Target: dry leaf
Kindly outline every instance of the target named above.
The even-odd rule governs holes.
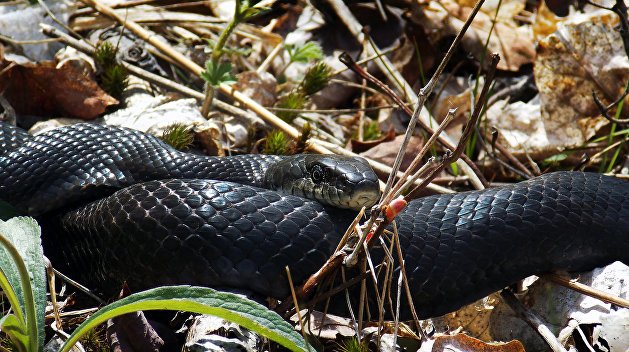
[[[498,53],[502,59],[497,66],[499,70],[518,71],[521,66],[533,62],[535,54],[532,32],[529,26],[522,26],[513,18],[524,9],[525,0],[506,0],[502,2],[496,23],[493,25],[496,8],[490,4],[483,7],[474,20],[470,28],[466,33],[462,42],[464,49],[478,58],[483,56],[488,36],[489,40],[487,51]],[[475,1],[462,1],[447,0],[438,2],[432,1],[426,6],[419,6],[414,9],[419,10],[417,16],[412,16],[412,20],[424,25],[428,33],[433,34],[432,43],[437,42],[441,38],[454,35],[460,30],[470,13]]]
[[[355,153],[360,153],[368,150],[374,147],[383,143],[383,142],[387,142],[395,139],[396,135],[395,134],[395,130],[392,126],[387,133],[382,135],[381,137],[375,140],[364,141],[360,141],[355,139],[350,139],[351,150]]]
[[[626,348],[629,344],[629,336],[626,332],[629,322],[629,309],[618,307],[584,295],[568,288],[563,287],[547,280],[537,280],[530,286],[521,300],[527,307],[543,320],[552,333],[556,335],[559,341],[567,347],[572,343],[571,338],[578,326],[586,326],[597,327],[593,337],[592,344],[596,350],[601,350],[613,352],[626,352]],[[544,350],[548,348],[544,340],[505,304],[499,302],[494,308],[490,322],[490,334],[492,339],[505,340],[516,338],[530,351]],[[570,275],[574,278],[578,278],[578,282],[618,297],[626,297],[629,293],[629,288],[626,283],[629,272],[629,267],[621,262],[615,262],[605,267],[594,269],[593,271]]]
[[[33,64],[28,63],[20,65],[4,60],[0,65],[0,70],[6,70],[0,77],[0,90],[18,114],[51,117],[60,116],[78,118],[85,120],[94,119],[104,112],[107,107],[118,104],[118,101],[103,91],[94,80],[78,70],[72,65],[66,65],[56,69],[54,62],[49,61]]]
[[[540,42],[534,70],[535,79],[541,97],[541,113],[550,148],[561,148],[581,145],[601,127],[600,121],[580,121],[599,116],[599,111],[592,97],[592,91],[607,105],[620,96],[629,77],[629,62],[619,33],[613,28],[617,23],[617,16],[608,10],[587,15],[580,15],[559,25],[557,31]]]
[[[547,154],[552,154],[557,152],[556,148],[550,148],[547,133],[541,116],[540,105],[538,98],[526,103],[518,101],[519,102],[510,103],[506,100],[496,102],[487,111],[486,116],[489,125],[497,129],[499,133],[499,142],[505,146],[515,155],[520,155],[527,153],[536,157],[540,156],[543,157]]]
[[[360,154],[362,156],[378,161],[387,165],[393,165],[396,156],[401,144],[404,139],[404,135],[399,135],[394,140],[382,143]],[[412,136],[407,149],[408,153],[405,154],[400,167],[400,170],[406,170],[423,145],[424,141],[422,137]]]
[[[558,17],[550,10],[546,4],[543,0],[539,5],[537,11],[534,22],[532,27],[534,39],[537,41],[547,36],[552,34],[557,28],[558,23],[563,19]]]
[[[263,106],[273,106],[276,101],[277,80],[274,76],[266,72],[246,71],[237,75],[237,82],[234,88]]]
[[[520,342],[516,340],[513,340],[507,343],[495,343],[489,344],[463,334],[458,334],[453,336],[438,336],[435,340],[432,348],[432,352],[511,352],[525,352],[524,348]]]

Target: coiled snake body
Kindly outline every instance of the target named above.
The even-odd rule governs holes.
[[[64,213],[62,217],[64,233],[55,244],[71,264],[80,267],[94,284],[111,285],[125,279],[134,290],[158,285],[179,283],[247,289],[272,297],[284,297],[289,293],[284,267],[289,265],[294,281],[301,282],[320,267],[336,247],[337,243],[354,216],[355,211],[338,209],[296,196],[256,187],[261,176],[258,170],[273,169],[280,157],[249,156],[232,159],[208,159],[174,151],[152,137],[124,129],[85,125],[78,125],[49,132],[34,138],[12,127],[0,124],[0,197],[26,213],[37,215],[107,193],[111,195]],[[574,172],[557,172],[506,187],[448,195],[431,196],[412,201],[396,219],[408,278],[417,312],[423,318],[447,313],[529,275],[556,270],[586,270],[618,260],[629,262],[627,243],[629,227],[629,183],[597,174]],[[309,181],[294,180],[289,166],[265,181],[297,194],[317,198],[334,183],[332,173],[316,161],[317,180],[307,192],[294,190],[292,185]],[[358,207],[374,201],[372,192],[377,185],[375,176],[359,165],[348,166],[351,172],[332,193],[339,199],[345,199],[344,184],[359,184],[357,194],[361,200],[345,207]],[[231,181],[245,182],[250,185],[214,180],[220,172]],[[349,160],[343,159],[339,164],[348,165]]]

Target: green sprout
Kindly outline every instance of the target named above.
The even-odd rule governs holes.
[[[123,66],[117,64],[115,65],[104,68],[102,73],[100,77],[102,87],[107,93],[113,97],[117,98],[121,97],[123,92],[128,86],[128,81],[129,75],[127,71]]]
[[[378,123],[369,119],[365,119],[365,122],[363,128],[363,137],[365,141],[374,140],[376,140],[381,137],[382,133],[381,131]]]
[[[100,68],[99,81],[103,90],[113,97],[120,98],[125,89],[128,87],[128,79],[129,75],[126,69],[117,61],[116,56],[118,49],[108,42],[102,42],[97,47],[94,54],[94,58],[96,65]]]
[[[331,76],[332,70],[325,62],[319,61],[309,68],[304,77],[300,85],[301,90],[307,95],[311,95],[319,91],[325,87],[329,82]]]
[[[163,133],[161,139],[166,143],[170,145],[174,148],[178,150],[185,150],[189,148],[192,144],[194,140],[194,133],[191,127],[180,123],[175,123],[166,128]]]
[[[226,27],[222,30],[216,43],[209,43],[211,54],[210,59],[205,62],[206,69],[200,76],[207,81],[204,90],[205,98],[202,107],[201,112],[203,116],[207,117],[214,98],[216,87],[223,83],[228,84],[233,83],[235,80],[231,74],[231,64],[227,63],[221,63],[220,60],[225,51],[225,46],[230,35],[234,31],[238,24],[254,17],[267,10],[265,7],[254,7],[261,0],[236,0],[235,5],[234,17],[228,22]]]
[[[280,98],[275,105],[275,107],[283,109],[294,109],[296,110],[303,109],[306,103],[307,99],[304,93],[299,90],[294,90]],[[300,113],[296,111],[277,111],[276,115],[286,122],[292,122]]]
[[[112,66],[117,64],[116,56],[117,54],[117,48],[113,46],[110,42],[105,41],[99,44],[96,49],[94,53],[94,59],[97,66],[103,67],[107,67]]]
[[[307,146],[308,139],[311,137],[313,129],[311,123],[307,122],[303,125],[301,133],[295,142],[295,153],[300,153],[304,152]]]
[[[305,63],[314,60],[320,60],[323,56],[322,49],[318,43],[314,42],[308,42],[300,46],[296,45],[287,45],[286,49],[289,55],[290,61],[291,63],[296,62],[300,62]]]
[[[216,87],[223,83],[230,84],[236,82],[236,78],[231,74],[232,66],[230,63],[216,63],[209,59],[206,63],[206,70],[201,73],[201,77],[211,85],[214,87]]]
[[[368,346],[366,342],[365,341],[361,341],[357,338],[355,336],[344,341],[339,347],[339,351],[346,352],[367,352],[368,350]]]
[[[289,151],[290,143],[289,139],[281,130],[276,130],[271,132],[267,135],[264,150],[264,154],[273,155],[287,155]]]

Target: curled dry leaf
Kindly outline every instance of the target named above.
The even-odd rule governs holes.
[[[351,150],[356,153],[364,152],[384,142],[388,142],[396,139],[395,130],[392,126],[387,133],[382,135],[380,138],[374,140],[362,141],[355,139],[350,139]]]
[[[617,23],[615,14],[608,12],[597,12],[592,14],[577,16],[559,24],[556,32],[540,41],[534,71],[535,80],[539,91],[539,99],[534,99],[526,103],[501,101],[494,104],[487,110],[487,119],[490,125],[499,129],[499,140],[515,155],[526,153],[536,158],[543,158],[557,153],[565,149],[582,145],[608,123],[601,115],[592,97],[593,90],[605,105],[620,97],[629,78],[629,60],[626,56],[620,34],[613,28]]]
[[[92,78],[77,69],[72,65],[67,65],[57,68],[54,61],[49,61],[33,64],[18,64],[4,60],[0,64],[0,71],[5,71],[0,77],[0,90],[18,114],[51,117],[61,116],[91,120],[103,113],[107,107],[118,104],[118,101],[103,91]]]
[[[598,121],[600,113],[591,95],[594,91],[604,104],[609,104],[618,98],[622,93],[629,77],[629,62],[619,33],[614,28],[617,24],[617,16],[609,11],[604,11],[585,15],[580,15],[559,25],[557,31],[540,42],[537,51],[534,74],[541,100],[541,113],[550,148],[560,148],[580,145],[593,136],[600,127],[605,124]]]
[[[451,336],[440,336],[435,339],[431,352],[461,351],[478,352],[524,352],[525,350],[521,343],[517,340],[513,340],[507,343],[495,343],[489,344],[463,334],[459,334]]]
[[[370,149],[360,154],[360,155],[380,162],[389,165],[393,165],[395,158],[404,138],[404,135],[400,135],[391,141],[385,141]],[[415,136],[412,136],[407,149],[409,152],[405,154],[401,165],[400,170],[406,170],[414,158],[416,154],[421,148],[424,142],[423,138]]]
[[[532,32],[529,26],[521,26],[514,18],[524,9],[526,1],[522,0],[504,0],[501,5],[495,25],[493,25],[496,9],[496,2],[486,4],[477,15],[469,30],[465,34],[462,43],[464,49],[478,58],[483,57],[488,37],[487,51],[499,54],[501,58],[497,69],[517,72],[522,65],[532,63],[535,56],[535,52]],[[455,0],[447,0],[443,1],[431,1],[427,6],[416,6],[414,10],[419,14],[412,19],[425,27],[427,32],[433,35],[433,43],[444,37],[454,35],[460,30],[471,11],[476,1]]]
[[[571,340],[576,328],[580,326],[586,331],[588,327],[596,327],[591,344],[598,350],[603,350],[613,352],[619,351],[626,352],[626,348],[629,344],[629,336],[626,331],[629,320],[629,309],[621,308],[558,285],[547,280],[537,280],[530,286],[521,300],[526,306],[543,320],[552,333],[556,335],[559,341],[567,347],[575,343]],[[492,339],[505,340],[516,338],[521,341],[528,351],[544,350],[548,348],[544,340],[505,304],[497,302],[491,317],[488,332]],[[626,279],[629,275],[629,267],[620,262],[615,262],[605,267],[586,272],[571,275],[572,279],[576,277],[578,282],[618,297],[627,297],[629,290],[626,284]],[[623,320],[624,324],[617,325],[617,320]]]
[[[557,28],[558,23],[562,20],[560,17],[556,16],[546,4],[546,1],[542,1],[538,6],[534,22],[532,26],[533,34],[536,41],[537,41],[547,36],[552,34]]]

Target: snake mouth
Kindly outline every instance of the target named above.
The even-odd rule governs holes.
[[[360,210],[364,207],[368,209],[376,203],[377,199],[369,195],[361,195],[353,198],[347,202],[343,204],[342,208],[344,208],[356,210]],[[341,207],[339,204],[337,207]]]

